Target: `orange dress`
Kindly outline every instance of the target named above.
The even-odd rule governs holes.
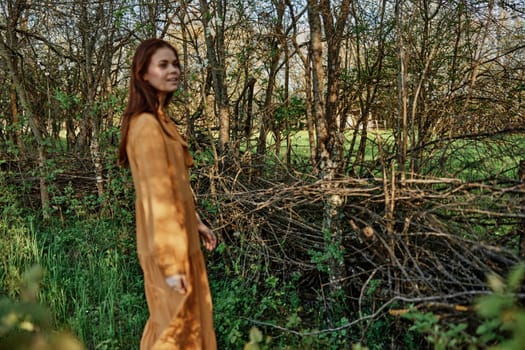
[[[212,302],[205,265],[198,235],[196,212],[193,195],[190,185],[188,169],[194,164],[186,142],[178,132],[175,125],[164,116],[157,118],[148,112],[134,117],[131,121],[126,148],[136,193],[136,220],[137,252],[144,276],[145,292],[150,316],[145,326],[140,346],[140,350],[216,350],[216,339],[213,325]],[[165,282],[166,278],[176,274],[185,274],[189,283],[188,291],[184,296],[174,291]]]

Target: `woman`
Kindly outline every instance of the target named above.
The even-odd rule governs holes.
[[[148,39],[141,43],[136,50],[131,67],[130,87],[127,107],[124,113],[121,129],[121,142],[119,150],[119,165],[130,165],[136,194],[136,227],[138,256],[144,275],[145,292],[150,315],[144,330],[140,350],[188,350],[193,349],[216,350],[216,341],[213,326],[212,303],[204,260],[199,244],[199,235],[208,251],[216,247],[216,237],[208,227],[202,223],[196,211],[187,169],[193,166],[193,161],[188,149],[188,145],[164,111],[179,83],[181,72],[177,51],[167,42],[157,39]]]

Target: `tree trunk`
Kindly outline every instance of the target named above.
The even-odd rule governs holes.
[[[225,18],[224,14],[227,5],[225,0],[216,0],[217,13],[213,15],[210,11],[206,0],[200,0],[200,8],[205,38],[209,68],[211,72],[215,98],[216,113],[218,118],[219,130],[219,135],[218,150],[220,154],[225,154],[227,150],[230,139],[230,115],[227,90],[225,82],[225,74],[226,70],[224,57],[225,52],[224,45],[224,24]],[[212,36],[209,26],[212,16],[216,18],[215,37]]]
[[[85,96],[84,117],[85,122],[92,127],[86,129],[90,130],[91,134],[87,134],[83,135],[90,140],[89,148],[91,158],[94,168],[96,186],[99,197],[104,196],[103,175],[103,164],[100,150],[99,129],[101,124],[99,112],[94,113],[95,107],[95,100],[97,92],[97,82],[95,71],[96,67],[93,63],[95,56],[96,38],[92,37],[90,31],[89,3],[84,0],[81,3],[81,8],[79,28],[81,35],[81,40],[83,49],[84,61],[84,92]],[[102,4],[94,10],[100,13]],[[99,61],[99,66],[103,63]]]
[[[525,219],[522,218],[518,227],[518,234],[519,240],[518,255],[521,259],[525,259]],[[525,187],[525,159],[522,159],[519,164],[518,175],[518,179],[521,183],[521,187]],[[522,195],[522,197],[520,200],[522,214],[525,214],[525,196]]]
[[[339,58],[342,36],[349,10],[350,0],[343,0],[339,9],[339,16],[334,23],[330,2],[326,0],[319,1],[308,0],[308,15],[311,33],[311,46],[314,105],[314,109],[318,126],[318,140],[319,174],[328,193],[324,200],[324,211],[322,228],[325,240],[325,254],[328,262],[330,289],[330,298],[336,301],[341,289],[345,274],[342,222],[342,213],[341,209],[345,199],[337,193],[337,186],[334,180],[341,174],[342,156],[342,136],[337,122],[336,113],[339,99],[340,69],[340,62]],[[323,87],[322,47],[321,36],[321,25],[320,16],[323,20],[324,35],[327,39],[327,83],[326,100],[322,99]]]
[[[312,167],[315,172],[317,159],[317,147],[315,127],[316,123],[314,119],[314,112],[312,89],[312,70],[310,58],[311,54],[303,56],[301,48],[297,40],[297,22],[293,14],[294,12],[292,4],[288,0],[287,4],[292,18],[292,30],[293,28],[292,41],[295,49],[295,53],[299,56],[303,64],[305,71],[304,77],[305,83],[305,95],[306,125],[309,139],[310,159]],[[310,45],[310,53],[311,51],[311,43]],[[320,31],[320,28],[316,29]]]
[[[8,136],[12,143],[18,147],[19,152],[23,152],[23,144],[21,139],[19,115],[18,107],[17,103],[16,88],[13,83],[10,86],[10,92],[9,96],[10,96],[11,121],[13,126],[13,130]]]
[[[256,81],[256,78],[249,78],[246,76],[247,80],[243,89],[238,99],[235,104],[234,111],[234,119],[235,121],[232,126],[232,139],[236,144],[236,151],[240,146],[241,140],[241,132],[242,130],[242,135],[246,140],[246,150],[250,151],[249,139],[251,132],[253,109],[253,92]]]
[[[261,163],[266,152],[267,136],[272,127],[272,122],[275,116],[273,104],[273,95],[275,86],[275,82],[283,49],[282,40],[283,29],[282,28],[282,24],[284,13],[284,3],[276,3],[277,17],[274,22],[273,31],[274,35],[271,40],[270,47],[270,60],[267,86],[266,86],[262,117],[257,146],[257,158]],[[277,142],[280,135],[275,134],[276,140]],[[262,169],[262,163],[258,164],[260,169]]]
[[[408,141],[408,106],[407,77],[408,61],[404,47],[403,30],[405,22],[402,8],[404,1],[402,0],[398,0],[396,3],[395,12],[397,33],[398,53],[399,70],[398,77],[398,115],[397,138],[397,152],[398,170],[402,180],[405,178],[405,171],[407,155]]]
[[[321,23],[319,13],[319,7],[316,0],[310,0],[308,3],[308,18],[310,26],[310,56],[312,79],[312,113],[315,124],[315,133],[317,137],[316,142],[316,153],[317,157],[316,161],[317,167],[321,158],[328,158],[326,149],[320,149],[324,146],[327,136],[327,132],[325,122],[325,107],[323,94],[324,88],[324,75],[322,59],[322,42]]]

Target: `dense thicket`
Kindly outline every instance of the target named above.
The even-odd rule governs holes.
[[[133,1],[4,0],[0,6],[0,165],[3,182],[39,220],[79,220],[93,218],[122,220],[131,231],[132,191],[127,170],[115,168],[120,118],[125,103],[130,57],[139,40],[154,36],[170,41],[181,53],[185,80],[169,112],[191,141],[197,166],[192,177],[202,214],[216,229],[223,245],[210,259],[215,263],[211,278],[226,275],[258,286],[262,290],[243,293],[237,298],[263,298],[276,291],[275,279],[296,287],[297,297],[307,306],[286,312],[308,320],[302,329],[326,328],[341,332],[360,322],[361,328],[336,337],[367,341],[365,320],[383,318],[390,307],[411,304],[469,305],[475,297],[488,291],[484,280],[489,272],[504,274],[521,260],[525,251],[524,183],[525,7],[520,1],[418,0],[198,1]],[[272,334],[294,334],[297,324],[268,326],[263,318],[268,316],[245,305],[243,310],[226,309],[229,316],[242,315],[244,324],[257,323]],[[232,341],[241,323],[222,322],[232,328],[219,330]],[[235,298],[221,290],[218,298]]]

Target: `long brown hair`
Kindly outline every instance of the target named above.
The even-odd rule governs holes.
[[[128,166],[128,156],[126,151],[126,147],[130,122],[133,117],[141,113],[151,113],[158,118],[157,112],[159,108],[159,102],[157,90],[146,81],[143,78],[151,62],[151,58],[156,51],[161,48],[167,48],[172,49],[178,62],[179,57],[177,50],[167,42],[160,39],[152,38],[144,40],[136,49],[131,66],[130,82],[127,105],[123,115],[121,126],[121,139],[118,152],[118,164],[124,166]],[[168,93],[162,107],[167,105],[174,93]]]

